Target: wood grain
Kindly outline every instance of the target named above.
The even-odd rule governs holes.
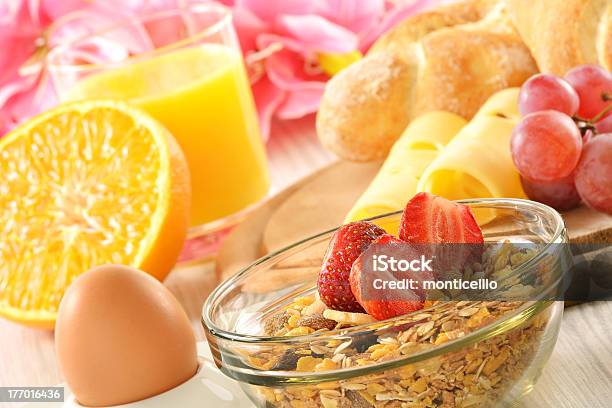
[[[598,301],[565,309],[560,335],[552,355],[532,393],[525,398],[519,407],[528,408],[579,408],[583,407],[596,408],[612,408],[612,344],[610,337],[612,330],[612,301]]]
[[[285,200],[271,216],[263,233],[263,249],[268,252],[282,248],[304,238],[335,227],[341,224],[345,215],[376,174],[381,164],[359,164],[347,162],[338,162],[319,171],[306,182],[301,184],[299,189]]]
[[[562,214],[567,227],[570,239],[572,243],[580,244],[591,243],[612,243],[612,216],[604,213],[595,211],[585,206],[581,206],[573,210],[567,211]]]

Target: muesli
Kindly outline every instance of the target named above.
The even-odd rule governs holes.
[[[347,295],[328,297],[332,292],[322,287],[320,274],[318,292],[295,299],[265,319],[263,328],[267,336],[301,336],[314,334],[312,341],[289,347],[283,344],[255,352],[245,354],[245,364],[258,369],[302,373],[318,373],[373,366],[367,373],[357,376],[339,376],[345,379],[304,385],[292,385],[281,388],[255,387],[269,407],[290,408],[323,407],[327,408],[370,407],[474,407],[491,406],[500,401],[528,368],[541,343],[550,314],[550,307],[533,318],[499,334],[491,333],[468,345],[460,345],[462,338],[527,305],[525,300],[462,300],[422,298],[388,306],[383,299],[364,299],[354,290],[357,259],[365,250],[364,242],[398,240],[370,225],[350,224],[338,230],[333,238],[323,263],[322,274],[329,274],[324,281],[339,292],[346,290],[341,281],[346,278],[354,298]],[[478,262],[471,262],[462,272],[464,279],[488,278],[507,281],[514,268],[534,256],[534,250],[507,243],[495,247],[491,246],[482,254]],[[376,368],[380,363],[396,361],[437,348],[451,341],[460,344],[446,352],[408,364],[401,364],[382,370]],[[349,327],[365,325],[363,331],[351,332],[342,340],[336,335]],[[517,279],[514,285],[521,291],[527,284]],[[381,320],[398,316],[392,326]],[[444,202],[445,208],[453,208]]]

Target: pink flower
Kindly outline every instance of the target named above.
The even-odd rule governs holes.
[[[380,34],[405,17],[442,0],[409,0],[408,4],[399,7],[389,0],[216,0],[233,8],[234,22],[249,69],[263,134],[267,139],[272,118],[289,119],[298,118],[316,111],[327,80],[337,71],[360,57]],[[99,29],[119,19],[131,18],[150,11],[167,9],[204,0],[2,0],[0,4],[0,49],[6,50],[0,54],[0,136],[25,119],[52,106],[56,101],[45,67],[45,58],[49,49],[57,44]],[[138,35],[136,25],[135,32],[127,32],[116,44],[96,44],[96,52],[112,53],[113,57],[122,58],[122,53],[141,51],[153,46],[157,34],[161,39],[171,33],[168,27],[156,27],[146,39]]]
[[[275,117],[282,119],[295,119],[317,111],[327,80],[338,70],[360,57],[381,34],[406,17],[440,2],[442,0],[415,0],[398,7],[390,1],[382,0],[234,0],[234,21],[251,75],[255,100],[258,108],[263,136],[268,137],[271,119]]]
[[[49,76],[45,69],[45,58],[49,49],[59,43],[101,28],[124,18],[153,10],[175,7],[187,0],[3,0],[0,4],[0,47],[3,51],[0,55],[0,136],[25,119],[54,105],[57,101],[49,80]]]

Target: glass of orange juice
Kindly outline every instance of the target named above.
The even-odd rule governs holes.
[[[167,127],[182,147],[189,165],[192,189],[190,246],[199,250],[186,255],[191,258],[203,252],[209,255],[225,231],[242,218],[247,211],[268,193],[269,177],[264,147],[260,135],[255,107],[239,44],[233,27],[229,10],[219,5],[207,3],[193,5],[120,21],[115,25],[86,33],[75,41],[55,47],[48,55],[48,68],[60,99],[66,101],[99,98],[124,100],[141,107]]]

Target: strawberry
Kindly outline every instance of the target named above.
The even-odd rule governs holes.
[[[365,221],[360,221],[344,225],[335,232],[331,239],[323,261],[323,265],[318,277],[317,285],[321,300],[331,309],[350,312],[364,312],[352,293],[349,282],[349,277],[352,265],[362,252],[379,236],[385,234],[384,230],[372,223]]]
[[[392,246],[393,245],[399,245],[404,242],[391,234],[386,233],[376,238],[372,243],[372,244],[381,245],[386,245],[388,244]]]
[[[475,219],[474,215],[469,207],[423,191],[414,196],[407,204],[402,215],[399,231],[399,238],[404,241],[412,243],[430,244],[447,243],[469,243],[480,244],[484,242],[482,232]]]
[[[481,261],[484,239],[481,231],[469,206],[463,205],[429,193],[422,192],[414,196],[407,204],[402,215],[399,230],[399,236],[403,241],[413,244],[421,244],[422,248],[421,252],[429,258],[436,259],[436,268],[434,275],[438,281],[460,277],[464,266],[470,262]]]
[[[423,308],[425,297],[425,292],[420,284],[416,289],[407,288],[403,289],[392,289],[385,287],[378,289],[374,286],[374,280],[379,278],[386,281],[411,278],[415,280],[433,279],[433,275],[428,272],[411,273],[401,272],[384,272],[374,271],[371,264],[374,255],[383,255],[392,256],[398,259],[412,259],[417,253],[413,247],[389,234],[385,234],[377,238],[365,252],[357,258],[352,267],[349,279],[351,290],[358,302],[368,314],[378,320],[382,320],[410,313]]]

